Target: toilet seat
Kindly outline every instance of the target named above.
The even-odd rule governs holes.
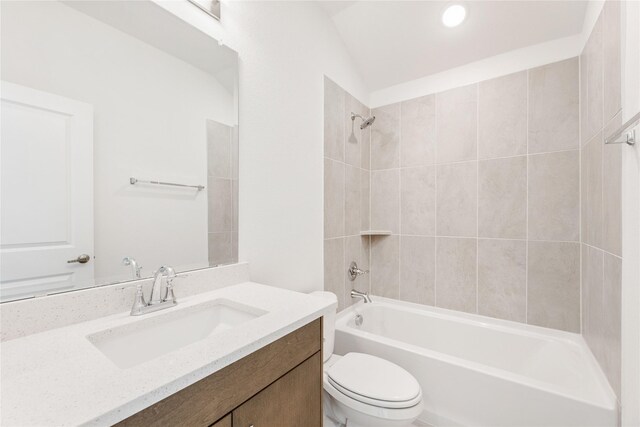
[[[326,371],[340,356],[332,355],[330,360],[326,362],[323,383],[324,392],[329,396],[325,398],[325,403],[331,410],[325,409],[325,414],[332,414],[329,418],[344,423],[347,419],[351,425],[361,427],[382,426],[388,427],[393,426],[406,426],[410,424],[419,417],[423,410],[423,401],[421,400],[412,407],[400,408],[387,408],[367,403],[362,402],[362,396],[358,399],[354,399],[335,387],[329,379]]]
[[[359,353],[348,353],[326,369],[327,381],[335,390],[344,395],[361,403],[379,408],[396,409],[410,408],[420,403],[422,399],[421,389],[416,379],[404,369],[386,360],[370,355]]]

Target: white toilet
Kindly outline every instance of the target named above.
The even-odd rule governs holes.
[[[401,367],[381,358],[361,353],[348,353],[343,356],[333,355],[335,331],[335,309],[332,313],[325,315],[323,336],[324,340],[323,354],[324,364],[323,382],[324,386],[324,427],[342,426],[353,427],[403,427],[410,426],[422,412],[423,406],[421,389],[416,379]],[[337,304],[337,297],[332,292],[312,292],[314,296],[330,299]]]

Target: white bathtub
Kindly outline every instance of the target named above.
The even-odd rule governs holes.
[[[423,390],[425,409],[420,420],[435,426],[461,425],[466,426],[616,426],[618,417],[616,397],[580,335],[543,328],[377,297],[373,297],[374,304],[359,303],[341,312],[336,319],[335,354],[357,351],[382,357],[404,367],[417,378]],[[364,316],[361,327],[355,324],[356,313]]]

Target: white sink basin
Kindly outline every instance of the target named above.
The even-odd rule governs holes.
[[[106,330],[87,336],[87,339],[118,367],[125,369],[153,359],[199,341],[219,332],[227,330],[264,314],[266,311],[226,300],[220,299],[180,309],[180,305],[165,314],[154,313],[153,317],[143,319],[124,325]]]

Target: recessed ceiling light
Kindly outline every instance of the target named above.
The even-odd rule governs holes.
[[[450,6],[443,12],[442,17],[442,21],[445,26],[450,27],[454,27],[460,25],[464,20],[466,16],[466,10],[463,6],[458,4],[455,4]]]

